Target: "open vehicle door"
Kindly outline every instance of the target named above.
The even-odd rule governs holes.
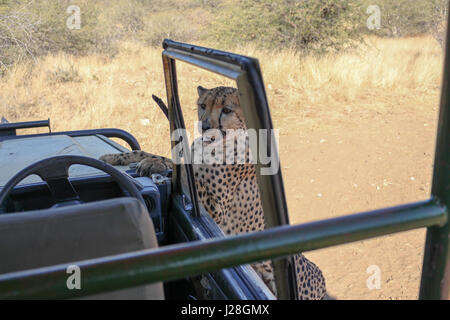
[[[170,132],[186,129],[183,116],[183,107],[180,103],[177,80],[176,61],[184,62],[234,80],[239,91],[240,104],[244,112],[248,128],[260,133],[260,129],[270,133],[273,128],[259,64],[256,59],[217,50],[165,40],[163,44],[164,50],[162,54],[165,79],[166,83]],[[192,162],[185,159],[173,159],[175,163],[184,163],[176,166],[173,175],[174,210],[171,214],[170,225],[176,229],[168,232],[173,235],[183,234],[187,240],[198,240],[211,238],[224,237],[223,233],[199,203],[193,173]],[[271,134],[256,135],[257,145],[267,153],[271,162],[263,164],[254,149],[254,159],[258,159],[256,169],[265,218],[267,228],[289,224],[287,209],[275,137]],[[282,299],[295,299],[297,291],[292,258],[286,258],[274,261],[274,265],[278,296]],[[256,274],[249,266],[220,271],[215,276],[220,279],[215,281],[228,282],[232,279],[228,273],[234,273],[236,277],[247,284],[247,290],[254,293],[254,298],[262,299],[267,294],[266,290],[261,291],[261,286],[254,283]],[[172,150],[179,149],[179,143],[184,152],[182,156],[192,160],[190,144],[186,138],[172,141]],[[259,174],[265,169],[271,173],[264,175]],[[177,152],[172,152],[173,158],[178,156]],[[182,180],[188,182],[183,185]],[[245,275],[253,280],[247,279]]]

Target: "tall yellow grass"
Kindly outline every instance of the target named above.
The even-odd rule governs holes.
[[[164,80],[162,70],[161,49],[148,47],[135,43],[123,43],[117,56],[110,58],[99,55],[77,57],[60,54],[40,58],[37,63],[17,65],[0,82],[0,116],[4,116],[10,121],[22,121],[51,118],[52,130],[69,130],[108,127],[118,127],[129,131],[134,134],[146,150],[167,155],[170,147],[168,140],[169,135],[168,122],[151,99],[152,93],[165,98]],[[320,57],[306,56],[287,50],[275,52],[264,51],[254,47],[238,48],[237,52],[258,58],[261,64],[275,126],[286,131],[293,130],[302,121],[305,125],[319,123],[322,116],[347,117],[356,109],[379,110],[394,108],[399,101],[423,101],[423,108],[435,107],[441,81],[442,53],[438,44],[432,38],[419,38],[391,39],[368,38],[365,45],[352,52]],[[186,122],[195,118],[196,86],[234,85],[230,81],[186,65],[179,65],[179,82],[182,106],[189,111]]]

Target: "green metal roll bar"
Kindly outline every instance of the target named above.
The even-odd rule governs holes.
[[[146,250],[89,260],[75,262],[0,275],[0,299],[55,298],[70,298],[162,281],[173,280],[243,264],[264,260],[284,257],[298,253],[366,239],[379,236],[425,227],[427,231],[419,299],[449,299],[450,275],[449,224],[450,186],[450,36],[447,32],[446,52],[437,138],[431,198],[425,201],[300,225],[290,226],[283,221],[283,215],[269,216],[268,224],[273,227],[264,231],[229,237],[165,246],[158,249]],[[227,56],[222,52],[194,46],[165,41],[166,50],[163,54],[163,62],[168,63],[164,56],[186,60],[202,55],[203,62],[213,68],[220,68],[234,61],[235,55]],[[258,181],[264,185],[271,184],[276,193],[268,196],[263,209],[272,208],[277,212],[286,212],[281,176],[264,177]],[[73,264],[78,265],[82,271],[82,290],[68,290],[66,286],[67,275],[66,267]],[[260,77],[257,60],[251,59],[246,61],[253,64],[245,76],[256,78]],[[252,88],[249,92],[256,95],[243,98],[257,107],[260,101],[258,95],[265,94],[263,87],[259,93]],[[270,118],[251,119],[253,127],[271,127]],[[237,67],[234,71],[227,67],[221,71],[229,72],[230,78],[234,78],[243,71]],[[283,195],[281,203],[276,199],[279,194]],[[169,106],[178,102],[169,100]],[[215,55],[213,60],[207,57],[211,54]],[[242,83],[252,83],[251,79]],[[172,82],[168,86],[177,84]]]
[[[432,200],[398,207],[351,215],[341,218],[329,219],[301,225],[276,227],[265,231],[224,238],[192,242],[162,247],[158,249],[146,250],[107,257],[0,275],[0,299],[36,299],[69,298],[156,282],[173,280],[229,267],[293,254],[389,234],[424,227],[445,228],[448,224],[446,208]],[[444,286],[434,286],[430,281],[440,281],[439,274],[433,274],[423,280],[420,298],[439,299],[444,292]],[[82,273],[82,290],[68,290],[66,286],[67,276],[67,266],[72,264],[79,266]],[[445,266],[445,257],[430,261],[437,264],[433,266],[433,273]]]

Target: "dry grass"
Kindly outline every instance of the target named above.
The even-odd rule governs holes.
[[[167,121],[151,99],[151,93],[165,98],[164,81],[162,71],[161,50],[134,43],[123,43],[117,56],[110,58],[99,55],[75,57],[62,54],[44,57],[33,65],[19,65],[13,68],[9,75],[0,80],[0,113],[10,121],[52,118],[52,130],[66,130],[108,127],[118,127],[132,132],[141,143],[143,148],[153,152],[167,155],[169,150]],[[283,132],[293,131],[299,122],[309,125],[318,125],[318,119],[329,117],[344,121],[353,110],[364,108],[364,112],[380,111],[395,107],[396,100],[423,101],[423,107],[436,106],[436,99],[441,80],[442,56],[439,46],[432,38],[420,38],[390,39],[368,38],[367,44],[354,52],[331,56],[318,57],[310,56],[305,57],[288,50],[276,52],[261,51],[254,47],[238,48],[239,53],[257,57],[261,63],[275,126]],[[182,64],[179,68],[181,102],[189,112],[186,121],[195,120],[195,86],[233,85],[229,81]]]

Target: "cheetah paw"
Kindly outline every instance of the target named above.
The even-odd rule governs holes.
[[[162,159],[154,158],[145,158],[138,163],[136,167],[136,172],[141,176],[151,176],[151,174],[155,173],[159,173],[159,174],[163,173],[169,169],[170,169],[167,165]]]
[[[121,158],[117,155],[119,154],[105,154],[98,159],[102,161],[103,161],[111,165],[120,165],[121,163]]]

